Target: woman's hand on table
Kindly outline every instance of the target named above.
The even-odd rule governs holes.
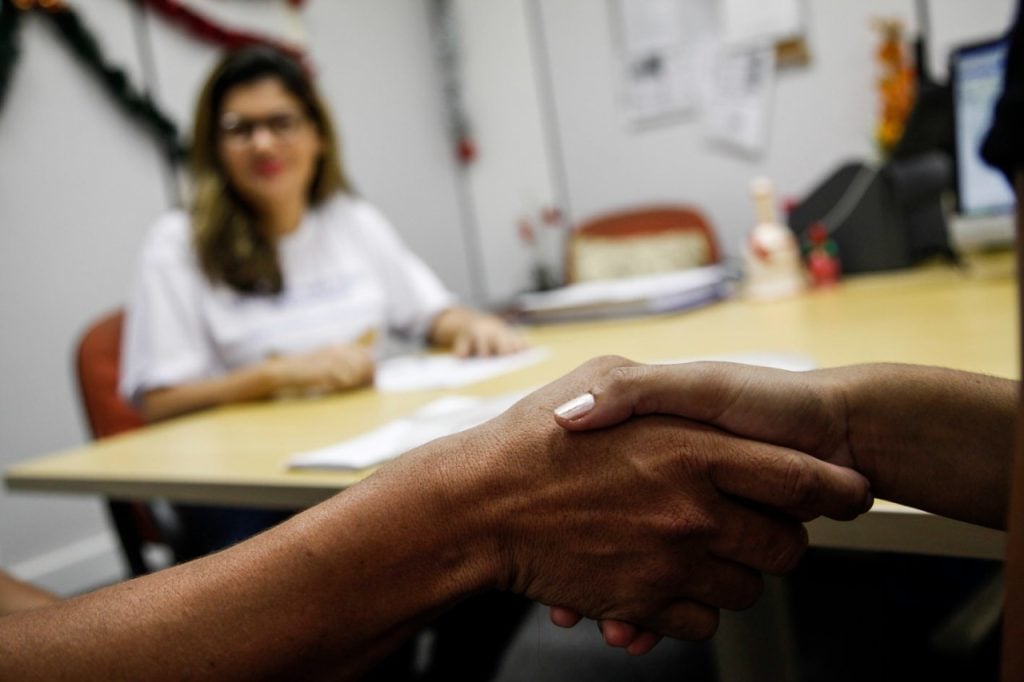
[[[371,384],[375,370],[375,362],[372,350],[362,343],[332,345],[301,355],[274,357],[267,361],[276,387],[274,394],[279,397],[295,395],[312,395],[332,393]]]
[[[453,307],[439,314],[435,320],[430,333],[430,340],[438,345],[451,347],[453,353],[460,357],[482,357],[508,355],[524,350],[528,345],[523,337],[499,317],[460,307]]]

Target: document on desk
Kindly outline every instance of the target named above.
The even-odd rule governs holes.
[[[546,359],[550,353],[545,348],[531,348],[513,355],[479,358],[459,358],[451,354],[415,355],[397,357],[382,361],[376,370],[375,389],[385,392],[396,392],[460,388],[527,367]]]
[[[646,314],[654,314],[695,307],[716,301],[728,296],[732,290],[732,285],[723,266],[713,265],[690,269],[629,278],[583,282],[550,291],[521,295],[515,302],[519,315],[527,322],[551,322]]]
[[[294,455],[289,460],[288,467],[294,469],[324,469],[361,470],[383,463],[432,440],[474,427],[500,414],[530,391],[520,391],[496,397],[488,398],[460,395],[444,397],[428,404],[409,417],[393,421],[369,432],[338,444]]]

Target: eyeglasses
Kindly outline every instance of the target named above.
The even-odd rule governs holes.
[[[282,141],[292,141],[308,120],[307,116],[295,113],[283,113],[275,114],[262,118],[245,118],[233,113],[227,113],[221,119],[219,129],[220,136],[227,144],[240,147],[248,145],[252,142],[256,133],[259,128],[264,128],[275,138]]]

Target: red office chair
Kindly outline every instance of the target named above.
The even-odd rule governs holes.
[[[607,214],[583,222],[571,233],[567,250],[566,277],[568,283],[600,279],[611,279],[643,275],[702,266],[719,262],[720,254],[714,231],[707,219],[692,207],[665,205],[638,208]]]
[[[79,340],[76,353],[76,371],[81,400],[93,438],[100,439],[137,428],[144,424],[143,417],[118,395],[121,337],[124,314],[121,309],[103,317],[90,325]],[[170,505],[162,502],[145,503],[125,500],[108,500],[108,509],[133,577],[153,571],[142,550],[148,544],[154,543],[168,546],[176,563],[196,556],[192,552]]]

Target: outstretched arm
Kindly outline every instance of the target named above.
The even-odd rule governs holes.
[[[596,433],[568,433],[551,422],[551,409],[590,386],[615,361],[599,359],[525,399],[497,419],[409,453],[351,489],[269,531],[221,553],[46,608],[0,619],[0,679],[51,679],[60,676],[141,679],[292,677],[342,679],[354,677],[449,605],[476,592],[496,588],[518,592],[547,604],[562,604],[590,617],[621,619],[673,637],[703,638],[715,631],[719,607],[743,608],[759,596],[761,571],[782,572],[792,569],[807,541],[801,524],[767,508],[792,508],[849,518],[864,510],[868,494],[866,481],[854,472],[784,448],[749,441],[679,419],[654,416]]]
[[[142,396],[141,409],[147,421],[155,421],[216,406],[286,396],[316,395],[342,391],[366,385],[373,381],[375,364],[370,344],[359,341],[351,344],[337,344],[299,355],[273,357],[218,377],[193,381],[148,391]]]
[[[694,363],[662,366],[625,365],[612,369],[589,389],[595,399],[593,409],[574,418],[556,417],[563,427],[574,431],[605,427],[634,415],[673,414],[712,424],[732,433],[808,452],[826,461],[853,468],[868,477],[875,495],[943,515],[996,528],[1004,528],[1007,514],[1018,382],[943,368],[890,364],[865,365],[806,372],[794,372],[726,363]]]

